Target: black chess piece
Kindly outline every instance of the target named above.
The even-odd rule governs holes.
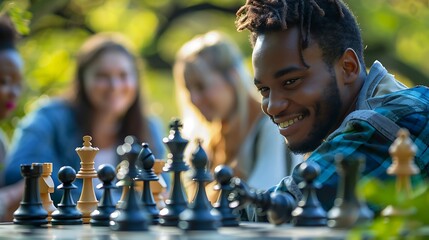
[[[197,188],[195,196],[193,200],[189,205],[188,209],[185,209],[179,216],[179,228],[186,230],[216,230],[221,224],[221,216],[219,212],[211,206],[206,194],[205,185],[213,180],[212,177],[207,169],[208,158],[205,152],[201,146],[201,142],[199,142],[196,151],[192,155],[191,161],[194,168],[193,181],[195,181],[197,185]]]
[[[125,175],[127,175],[129,170],[136,172],[129,173],[129,175],[134,176],[138,176],[138,169],[133,166],[133,168],[129,169],[129,165],[130,161],[128,161],[129,157],[135,160],[142,148],[135,136],[130,135],[125,137],[124,144],[117,146],[117,154],[126,160],[121,162],[118,166],[118,179],[123,179],[117,182],[116,187],[122,187],[122,195],[120,199],[117,204],[117,209],[123,208],[125,203],[125,199],[130,187],[129,183],[130,179],[125,178]],[[140,162],[135,162],[137,166]]]
[[[340,155],[336,155],[336,161],[337,171],[340,177],[337,195],[333,208],[328,211],[328,226],[335,228],[350,228],[356,225],[370,222],[373,218],[373,214],[363,201],[358,198],[356,192],[356,186],[360,176],[360,172],[363,167],[365,160],[364,156],[355,156],[345,159]]]
[[[278,191],[261,191],[250,187],[243,181],[239,178],[233,177],[230,182],[232,190],[228,198],[231,202],[229,206],[238,210],[243,208],[249,204],[253,205],[256,209],[256,211],[266,213],[269,221],[275,225],[279,225],[290,221],[292,217],[290,213],[295,209],[300,198],[297,194],[293,195],[288,192]]]
[[[169,197],[166,201],[166,207],[160,211],[160,225],[167,226],[177,226],[179,221],[179,214],[184,211],[187,207],[187,198],[183,189],[183,185],[181,179],[181,172],[189,170],[189,168],[183,160],[183,153],[188,143],[188,141],[182,138],[179,129],[183,126],[178,119],[174,119],[170,125],[170,133],[168,137],[163,139],[164,143],[166,144],[170,151],[167,162],[163,169],[164,171],[169,172],[174,172],[173,179],[172,189]]]
[[[117,178],[120,179],[121,185],[125,187],[130,187],[125,197],[124,204],[110,215],[110,229],[118,231],[147,231],[150,218],[145,209],[137,199],[136,193],[134,189],[134,180],[137,176],[138,170],[137,172],[136,163],[137,157],[141,149],[140,145],[133,141],[127,141],[127,137],[125,143],[117,149],[122,149],[122,152],[118,150],[118,152],[124,158],[124,162],[129,164],[123,164],[121,171],[117,174]]]
[[[155,162],[155,158],[149,147],[148,143],[143,143],[142,146],[143,147],[138,156],[138,161],[142,167],[141,171],[137,177],[135,181],[143,181],[142,203],[146,210],[152,217],[152,224],[154,225],[159,224],[159,212],[151,190],[150,183],[152,181],[158,181],[159,179],[157,175],[153,172],[153,166]]]
[[[72,167],[68,166],[64,166],[59,169],[58,175],[58,179],[62,182],[56,189],[62,189],[64,192],[61,200],[57,207],[57,210],[54,211],[51,216],[52,216],[51,225],[77,225],[83,223],[82,218],[82,213],[77,209],[74,201],[71,194],[71,190],[77,188],[73,183],[76,177],[76,171]]]
[[[327,215],[326,211],[322,208],[315,191],[318,187],[314,181],[320,172],[320,167],[315,163],[306,161],[300,165],[298,170],[300,175],[304,180],[299,185],[303,195],[302,199],[298,202],[298,206],[293,210],[292,214],[293,218],[292,221],[295,226],[326,226],[327,222]]]
[[[18,209],[14,213],[14,224],[25,225],[30,225],[39,226],[48,223],[47,216],[48,218],[48,213],[43,207],[40,196],[39,185],[39,178],[43,171],[43,164],[39,163],[33,163],[32,165],[28,164],[21,164],[21,174],[25,180],[25,186],[22,200]]]
[[[115,179],[116,172],[114,167],[108,164],[103,164],[98,167],[97,174],[98,178],[103,182],[97,185],[97,189],[104,189],[103,194],[98,205],[97,209],[92,212],[90,216],[91,217],[90,224],[93,226],[109,226],[110,214],[115,211],[116,208],[111,195],[111,190],[117,187],[111,182]]]
[[[232,187],[230,186],[230,182],[233,176],[233,170],[229,167],[222,165],[220,165],[215,168],[214,173],[215,178],[218,183],[214,188],[221,191],[218,198],[217,202],[213,205],[216,210],[221,214],[221,220],[222,226],[227,227],[233,227],[239,225],[239,220],[238,222],[239,217],[233,209],[229,205],[228,197],[232,190]]]

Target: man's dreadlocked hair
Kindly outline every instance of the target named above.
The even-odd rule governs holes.
[[[274,31],[280,31],[295,27],[299,28],[301,35],[301,50],[308,47],[310,37],[317,41],[322,51],[324,60],[329,66],[342,55],[347,48],[352,48],[357,54],[363,69],[365,69],[363,57],[363,48],[360,30],[354,16],[342,0],[247,0],[246,4],[237,11],[237,18],[236,23],[238,32],[247,29],[251,32],[251,41],[253,46],[257,36],[264,33]]]

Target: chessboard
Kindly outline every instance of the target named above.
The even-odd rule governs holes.
[[[126,138],[124,144],[118,147],[118,153],[124,161],[117,168],[104,164],[95,171],[93,159],[99,148],[92,147],[91,136],[83,136],[83,146],[75,149],[81,160],[81,168],[77,173],[72,167],[62,166],[58,173],[58,178],[61,183],[56,189],[63,192],[61,200],[55,207],[48,194],[55,190],[51,178],[52,165],[48,163],[21,164],[21,172],[25,180],[25,191],[19,208],[15,211],[13,223],[0,223],[0,239],[221,239],[346,239],[357,225],[366,227],[362,229],[366,235],[372,236],[370,225],[373,219],[373,214],[363,202],[359,201],[354,190],[363,159],[337,159],[339,174],[343,183],[341,192],[349,191],[346,197],[345,193],[329,212],[324,211],[316,197],[314,180],[320,171],[317,164],[306,162],[299,165],[298,170],[303,180],[300,185],[303,196],[298,203],[292,194],[279,192],[259,192],[250,188],[238,178],[234,177],[232,169],[226,166],[217,166],[214,171],[214,177],[208,170],[209,160],[199,140],[188,167],[183,158],[183,153],[188,141],[182,138],[179,130],[182,124],[176,119],[171,125],[170,135],[163,140],[171,152],[162,171],[173,173],[172,185],[169,196],[161,209],[151,189],[151,182],[158,182],[159,178],[154,170],[155,158],[147,143],[139,144],[131,137]],[[255,206],[266,211],[270,223],[240,221],[239,210],[248,204]],[[195,195],[192,201],[187,201],[180,174],[192,168],[192,179],[196,185]],[[413,149],[407,131],[400,131],[399,136],[392,146],[393,161],[399,161],[395,155],[397,149]],[[408,210],[392,204],[380,213],[387,219],[411,216]],[[205,186],[214,179],[217,183],[216,188],[220,191],[218,200],[213,205],[207,198]],[[83,184],[80,197],[76,205],[70,191],[77,188],[73,183],[76,178],[83,178]],[[92,179],[97,177],[102,182],[96,187],[104,190],[99,202],[95,197]],[[118,203],[112,201],[110,189],[122,186],[122,196]],[[409,175],[418,173],[409,156],[405,160],[409,167]],[[419,231],[410,234],[425,237],[429,235],[426,227],[423,232]],[[143,189],[141,194],[136,191],[137,182],[142,182]],[[410,179],[402,179],[406,186]],[[237,205],[232,204],[231,199],[235,194],[234,201]],[[396,172],[393,167],[387,171]]]
[[[40,227],[35,227],[23,226],[10,223],[0,224],[0,239],[74,239],[97,239],[101,240],[120,239],[126,240],[129,239],[151,240],[155,239],[174,240],[201,240],[220,239],[224,240],[243,239],[262,239],[266,240],[275,239],[345,239],[348,231],[332,229],[327,227],[314,227],[310,228],[296,227],[286,224],[277,226],[267,223],[257,223],[243,222],[237,227],[222,227],[215,231],[184,231],[174,227],[150,226],[148,231],[143,232],[121,231],[113,231],[108,227],[96,227],[89,224],[54,226],[48,225]]]

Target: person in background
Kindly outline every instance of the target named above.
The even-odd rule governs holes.
[[[11,21],[7,16],[0,16],[0,120],[3,120],[10,116],[16,106],[22,90],[23,74],[23,62],[19,53],[16,47],[16,40],[17,34]],[[22,195],[20,193],[23,189],[24,185],[22,181],[16,183],[10,186],[5,186],[5,173],[4,175],[6,157],[8,148],[8,141],[6,136],[0,129],[0,200],[1,204],[0,211],[0,219],[2,220],[7,219],[6,212],[7,214],[9,208],[13,208],[13,202],[21,198]]]
[[[60,168],[67,165],[73,167],[77,172],[80,168],[80,159],[75,151],[75,147],[81,147],[83,143],[82,136],[87,135],[92,136],[92,145],[100,149],[95,158],[95,169],[101,164],[106,163],[116,166],[120,161],[116,151],[118,145],[122,144],[126,135],[134,135],[140,143],[146,141],[157,158],[163,158],[165,150],[162,141],[163,131],[160,124],[153,118],[149,117],[144,110],[143,97],[140,92],[140,79],[137,59],[129,49],[127,41],[121,35],[112,33],[99,33],[89,38],[82,46],[77,55],[77,63],[72,94],[59,98],[54,98],[42,104],[38,109],[26,116],[19,125],[14,134],[9,160],[6,169],[6,184],[12,184],[21,180],[20,164],[36,162],[49,162],[53,163],[52,177],[56,186],[60,185],[57,175]],[[78,201],[81,191],[82,183],[81,179],[77,179],[75,183],[79,188],[72,191],[73,199]],[[54,203],[58,203],[62,195],[62,191],[55,190],[51,196]],[[96,189],[96,194],[99,200],[102,191]],[[120,190],[117,191],[116,200],[120,197]]]
[[[202,138],[205,149],[211,162],[210,169],[213,173],[214,168],[219,165],[228,165],[233,169],[234,175],[246,180],[250,185],[262,188],[269,188],[291,172],[292,168],[300,161],[300,156],[291,154],[284,140],[277,132],[277,127],[262,112],[260,106],[260,99],[256,90],[251,84],[251,77],[245,65],[242,57],[237,47],[221,33],[213,31],[196,37],[183,45],[177,54],[174,67],[174,76],[179,107],[182,113],[184,136],[189,139]],[[213,182],[206,187],[209,199],[213,204],[217,198],[217,192],[213,190]],[[195,193],[190,188],[192,182],[188,181],[185,186],[188,193]]]

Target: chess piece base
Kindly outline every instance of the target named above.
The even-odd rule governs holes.
[[[147,231],[148,229],[148,220],[146,215],[139,212],[140,211],[128,212],[124,210],[116,210],[111,214],[110,223],[109,222],[111,230],[120,231]]]
[[[51,222],[52,225],[79,225],[83,224],[83,223],[82,219],[52,219]]]

